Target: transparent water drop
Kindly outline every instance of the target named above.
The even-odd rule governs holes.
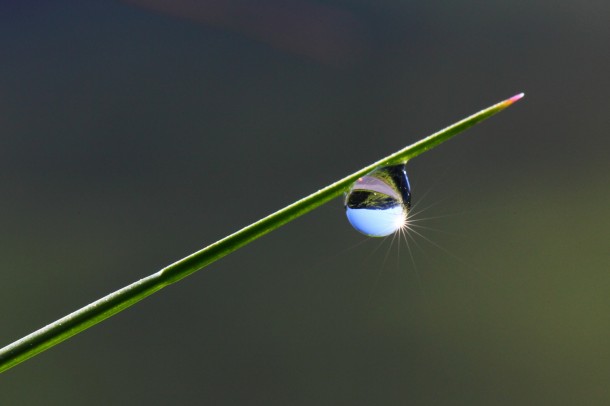
[[[347,194],[345,200],[346,215],[351,225],[360,232],[370,237],[381,237],[389,235],[402,228],[405,224],[411,204],[411,193],[405,164],[401,164],[378,168],[372,172],[358,179]]]

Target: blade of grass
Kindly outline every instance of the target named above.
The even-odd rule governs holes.
[[[328,186],[190,255],[149,276],[120,289],[16,341],[0,350],[0,373],[16,365],[121,311],[164,287],[174,283],[288,222],[341,195],[360,177],[381,166],[405,162],[427,151],[477,123],[501,111],[523,97],[521,93],[476,113],[438,132],[363,168]]]

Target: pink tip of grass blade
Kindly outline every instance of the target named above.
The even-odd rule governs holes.
[[[520,93],[508,99],[503,103],[506,103],[508,105],[510,105],[524,97],[524,93]]]

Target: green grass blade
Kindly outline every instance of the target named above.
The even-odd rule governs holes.
[[[405,162],[427,151],[477,123],[501,111],[521,98],[524,94],[520,94],[485,109],[403,149],[367,166],[324,188],[182,259],[151,275],[110,294],[38,330],[5,347],[0,350],[0,373],[8,369],[121,311],[164,287],[177,281],[208,265],[267,233],[329,201],[343,194],[360,177],[381,166]]]

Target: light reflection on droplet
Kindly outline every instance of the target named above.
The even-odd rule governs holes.
[[[345,200],[346,214],[351,225],[360,232],[370,237],[383,237],[391,234],[405,226],[411,201],[410,187],[405,164],[400,164],[379,168],[357,180],[347,194]]]

